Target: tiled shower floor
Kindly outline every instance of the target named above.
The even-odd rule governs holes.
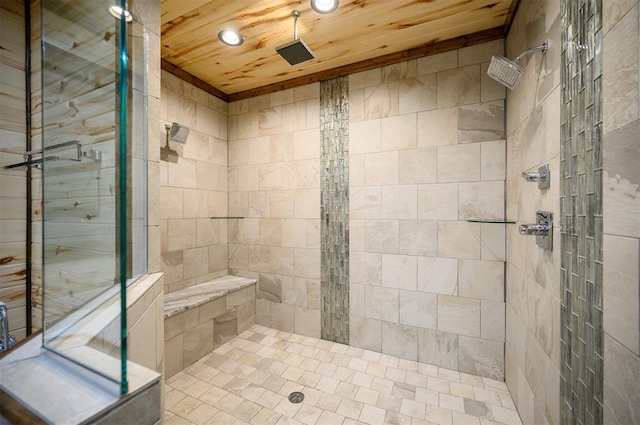
[[[493,380],[403,359],[370,351],[256,325],[166,381],[165,392],[165,420],[166,425],[197,424],[216,425],[351,424],[395,424],[486,425],[497,424],[522,425],[504,382]],[[303,391],[305,398],[301,404],[293,404],[286,398],[293,391]]]

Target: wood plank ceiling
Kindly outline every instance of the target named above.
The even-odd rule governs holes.
[[[163,68],[177,75],[200,81],[200,86],[210,85],[209,91],[227,100],[234,100],[331,77],[458,47],[501,37],[509,24],[518,0],[341,0],[338,9],[330,14],[319,14],[312,9],[308,0],[161,0],[161,36]],[[291,67],[276,51],[276,47],[293,40],[293,9],[302,12],[298,22],[299,35],[315,54],[315,59]],[[217,34],[222,29],[236,29],[244,37],[244,44],[233,48],[218,41]]]

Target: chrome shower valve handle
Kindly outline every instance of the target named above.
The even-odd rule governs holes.
[[[540,247],[547,250],[552,250],[553,240],[553,215],[551,212],[543,211],[536,211],[536,224],[521,224],[518,229],[521,235],[531,236],[535,236],[536,244]]]
[[[519,233],[523,235],[527,235],[544,236],[548,235],[551,228],[551,226],[544,224],[523,224],[519,226]]]
[[[531,182],[539,182],[544,181],[548,178],[547,177],[546,173],[531,173],[523,172],[522,175],[525,179],[526,181]]]
[[[548,163],[538,168],[538,172],[523,172],[522,175],[527,182],[538,182],[538,189],[548,189],[550,186],[550,167]]]

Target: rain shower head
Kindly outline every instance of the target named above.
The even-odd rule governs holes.
[[[500,83],[510,89],[514,89],[517,84],[524,73],[524,69],[517,64],[524,56],[537,51],[541,51],[546,52],[548,48],[548,44],[546,40],[541,46],[528,49],[519,55],[512,61],[502,56],[492,56],[487,72],[487,75]]]
[[[186,143],[189,132],[189,128],[173,122],[171,126],[166,125],[167,135],[167,143],[169,139],[175,141],[182,143]]]
[[[305,44],[303,40],[298,38],[297,25],[297,20],[301,13],[297,10],[293,10],[292,15],[294,18],[294,40],[276,48],[276,50],[291,66],[313,59],[315,57],[310,48]]]

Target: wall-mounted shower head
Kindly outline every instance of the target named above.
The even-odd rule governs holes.
[[[169,142],[170,140],[179,142],[183,144],[186,143],[189,131],[189,128],[176,123],[172,123],[172,125],[165,125],[166,135],[166,141],[165,146],[161,147],[160,159],[163,161],[177,163],[179,155],[178,151],[171,149]]]
[[[190,129],[177,123],[172,123],[172,126],[166,125],[167,135],[168,140],[176,141],[182,143],[186,143],[189,132]]]
[[[546,52],[548,48],[548,44],[546,40],[542,45],[528,49],[519,55],[512,61],[502,56],[492,56],[487,73],[487,75],[500,83],[510,89],[513,89],[517,84],[524,73],[524,69],[517,64],[523,57],[531,53],[538,51]]]
[[[297,10],[293,10],[292,15],[294,18],[294,39],[293,41],[276,48],[276,51],[292,66],[309,60],[314,59],[314,55],[310,48],[305,44],[303,40],[298,38],[297,24],[297,20],[301,13]]]

